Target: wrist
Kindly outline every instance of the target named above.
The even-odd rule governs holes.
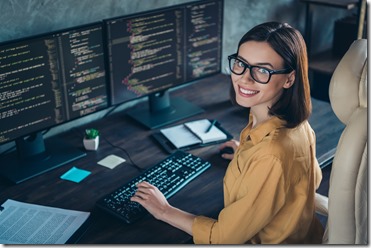
[[[169,222],[173,217],[176,211],[176,208],[172,207],[174,206],[168,205],[166,206],[165,206],[161,212],[161,214],[160,214],[158,219],[165,222],[169,223]]]
[[[181,210],[170,205],[168,205],[164,210],[161,215],[159,219],[160,220],[169,224],[186,232],[191,235],[192,235],[192,227],[194,219],[196,216],[190,213]]]

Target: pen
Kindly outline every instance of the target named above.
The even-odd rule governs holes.
[[[216,119],[215,121],[214,119],[206,131],[207,134],[216,123]]]

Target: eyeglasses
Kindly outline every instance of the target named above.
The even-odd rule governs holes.
[[[254,66],[250,65],[243,61],[238,58],[237,53],[229,56],[228,57],[229,63],[229,67],[231,71],[231,72],[237,75],[243,75],[248,67],[249,71],[250,69],[250,74],[253,79],[257,82],[262,84],[266,84],[270,81],[271,75],[276,74],[286,74],[292,71],[292,69],[290,68],[278,70],[273,70],[266,68],[258,66]]]

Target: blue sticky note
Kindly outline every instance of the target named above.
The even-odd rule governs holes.
[[[73,166],[70,170],[63,174],[60,178],[64,180],[67,180],[78,183],[82,181],[84,179],[89,175],[92,173],[89,171],[88,171],[74,167]]]

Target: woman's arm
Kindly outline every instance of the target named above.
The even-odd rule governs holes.
[[[137,191],[131,200],[140,204],[150,213],[157,219],[165,222],[192,235],[192,228],[193,222],[195,215],[189,213],[181,210],[170,205],[163,194],[158,190],[158,188],[152,185],[147,182],[142,182],[137,184]]]

